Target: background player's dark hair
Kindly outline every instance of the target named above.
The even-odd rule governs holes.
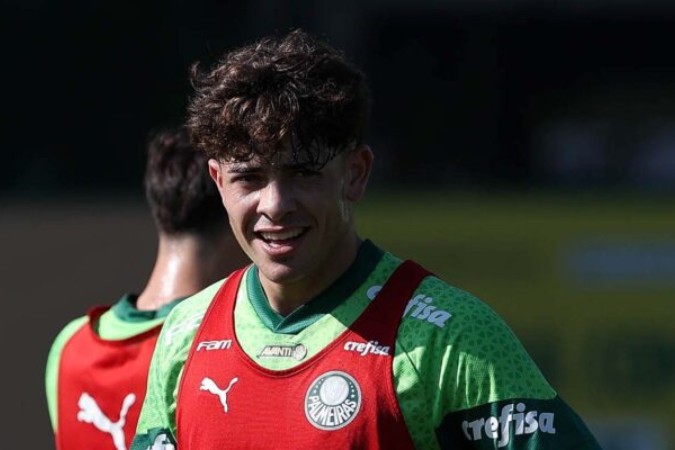
[[[192,147],[188,130],[184,127],[160,130],[152,136],[147,146],[147,161],[144,181],[146,197],[156,224],[159,229],[168,234],[191,233],[208,233],[228,226],[227,217],[216,187],[209,174],[206,154]]]
[[[258,156],[268,161],[273,159],[282,147],[289,145],[296,160],[320,167],[339,153],[362,142],[370,119],[371,97],[364,75],[347,61],[342,53],[300,30],[296,30],[281,39],[267,38],[228,53],[211,70],[201,71],[196,63],[192,68],[192,83],[196,91],[189,107],[189,123],[194,143],[215,159],[245,161]]]

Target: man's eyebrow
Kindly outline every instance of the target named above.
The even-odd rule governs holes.
[[[250,173],[260,171],[263,167],[259,165],[247,164],[233,164],[227,168],[227,173],[235,173],[233,174],[242,173]]]

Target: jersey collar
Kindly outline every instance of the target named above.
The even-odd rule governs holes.
[[[138,298],[138,294],[133,294],[127,293],[122,296],[119,301],[110,308],[117,318],[125,322],[141,322],[166,317],[174,306],[185,298],[185,297],[178,298],[164,305],[157,310],[150,311],[148,310],[138,310],[136,307],[136,302]]]
[[[276,333],[289,334],[296,334],[318,320],[324,315],[332,311],[364,282],[378,264],[384,253],[369,240],[365,240],[360,246],[355,260],[346,271],[329,287],[323,292],[285,317],[280,315],[271,308],[261,285],[257,268],[254,265],[246,280],[250,303],[265,326]]]

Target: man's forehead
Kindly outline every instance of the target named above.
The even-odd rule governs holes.
[[[276,170],[297,169],[302,168],[319,170],[337,155],[333,155],[328,161],[317,161],[316,156],[307,153],[288,150],[279,151],[267,156],[256,154],[249,158],[241,159],[229,158],[220,162],[229,170],[235,171],[250,170]]]
[[[284,170],[307,167],[313,164],[310,160],[299,160],[291,158],[288,158],[269,160],[259,157],[255,157],[248,160],[225,160],[220,163],[229,171],[240,171],[263,170]]]

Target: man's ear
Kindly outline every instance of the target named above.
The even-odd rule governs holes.
[[[208,160],[208,165],[209,173],[219,190],[222,190],[223,180],[221,173],[221,169],[220,165],[216,159],[212,158]]]
[[[218,190],[224,205],[224,184],[223,169],[220,163],[215,159],[209,159],[208,164],[209,173],[215,184]]]
[[[363,144],[356,147],[346,155],[346,168],[345,191],[345,196],[348,201],[356,202],[361,199],[365,192],[373,164],[374,156],[369,146]]]

